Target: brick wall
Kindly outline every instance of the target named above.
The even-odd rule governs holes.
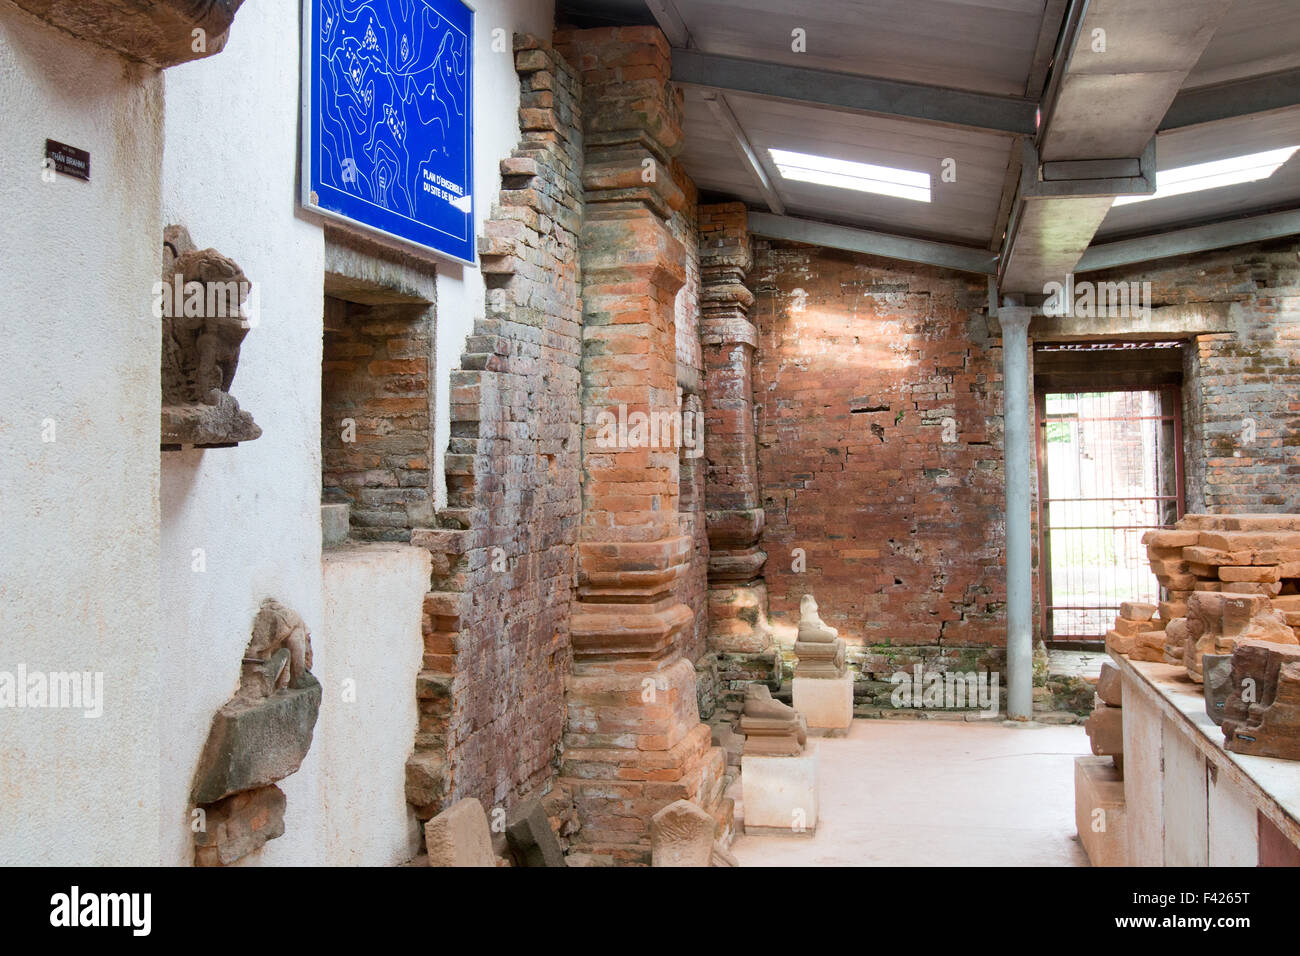
[[[955,273],[800,245],[755,240],[751,286],[757,294],[753,317],[760,333],[753,378],[759,430],[759,474],[767,523],[760,542],[769,555],[765,570],[772,617],[780,624],[795,624],[801,595],[814,592],[824,618],[846,637],[866,678],[881,679],[914,659],[992,662],[1005,639],[1005,602],[1000,343],[990,339],[981,309],[986,300],[985,283]],[[806,571],[794,572],[794,548],[806,552]]]
[[[363,305],[327,297],[322,370],[322,479],[324,499],[351,503],[351,536],[365,540],[409,541],[411,527],[431,524],[430,475],[430,369],[432,312],[428,305]]]
[[[1151,281],[1153,305],[1179,307],[1227,303],[1231,332],[1198,336],[1188,349],[1184,365],[1184,441],[1188,511],[1218,513],[1247,512],[1300,512],[1300,240],[1292,238],[1150,263],[1132,270],[1119,270],[1088,277],[1100,282],[1131,275]]]
[[[421,676],[421,725],[408,775],[408,797],[422,816],[435,807],[425,802],[443,774],[442,803],[472,795],[488,806],[509,804],[548,787],[556,771],[564,719],[564,679],[571,666],[570,621],[579,499],[581,314],[579,300],[578,235],[582,218],[580,100],[577,78],[561,57],[533,38],[517,36],[515,58],[521,84],[521,142],[501,164],[503,187],[478,246],[488,291],[486,317],[478,321],[451,382],[451,436],[446,463],[449,505],[437,514],[439,529],[417,532],[413,539],[434,551],[433,589],[426,599],[425,672]]]

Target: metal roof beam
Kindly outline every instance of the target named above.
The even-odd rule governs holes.
[[[672,53],[672,80],[676,83],[723,91],[795,101],[812,106],[848,112],[872,113],[1014,134],[1031,135],[1035,134],[1037,103],[1029,99],[991,95],[817,69],[704,53],[697,50],[674,49]]]
[[[1210,86],[1178,93],[1159,126],[1161,132],[1235,117],[1290,107],[1300,106],[1300,69],[1283,72]]]
[[[936,266],[990,276],[995,274],[995,256],[987,250],[877,232],[815,221],[751,211],[748,216],[748,228],[751,233],[774,238]]]
[[[1075,273],[1092,272],[1165,258],[1207,251],[1271,239],[1300,234],[1300,209],[1212,223],[1143,237],[1100,244],[1087,249],[1075,267]]]

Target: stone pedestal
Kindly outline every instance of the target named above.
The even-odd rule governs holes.
[[[813,834],[818,822],[818,755],[816,742],[809,742],[803,755],[798,757],[746,755],[741,758],[744,829],[746,833],[780,833],[800,836]]]
[[[804,716],[810,733],[823,732],[846,732],[851,725],[853,717],[853,678],[850,673],[841,678],[831,679],[797,677],[793,678],[793,708]]]
[[[1081,842],[1093,866],[1127,866],[1128,852],[1124,783],[1119,773],[1107,757],[1078,756],[1075,760],[1075,814],[1077,831]]]

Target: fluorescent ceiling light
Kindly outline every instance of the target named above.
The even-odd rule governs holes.
[[[930,178],[929,174],[778,149],[769,148],[768,152],[784,179],[867,192],[930,203]]]
[[[1300,145],[1157,172],[1155,193],[1149,195],[1121,196],[1114,200],[1113,205],[1121,205],[1266,179],[1291,158]]]

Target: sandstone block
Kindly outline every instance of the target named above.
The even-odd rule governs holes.
[[[685,800],[678,800],[664,807],[652,816],[650,826],[653,867],[709,867],[714,853],[715,819],[695,804]]]
[[[847,730],[851,725],[853,717],[853,678],[850,673],[840,678],[832,679],[794,676],[793,680],[793,708],[805,718],[808,730]]]
[[[742,758],[742,789],[744,825],[747,832],[752,828],[798,835],[811,835],[815,830],[818,820],[818,772],[817,743],[810,742],[800,757],[775,757],[745,754]]]
[[[1106,758],[1080,756],[1075,758],[1075,804],[1076,826],[1080,840],[1093,866],[1127,866],[1126,808],[1122,778],[1119,772]]]
[[[491,836],[487,818],[481,804],[475,798],[464,798],[428,820],[424,829],[429,865],[443,867],[493,867],[498,864],[492,850]]]
[[[1109,707],[1118,708],[1122,706],[1122,676],[1118,668],[1113,664],[1107,662],[1102,664],[1097,684],[1096,693],[1099,699]]]
[[[1084,725],[1093,753],[1099,756],[1110,756],[1123,753],[1123,732],[1122,728],[1123,712],[1121,708],[1111,707],[1103,703],[1097,706]]]

